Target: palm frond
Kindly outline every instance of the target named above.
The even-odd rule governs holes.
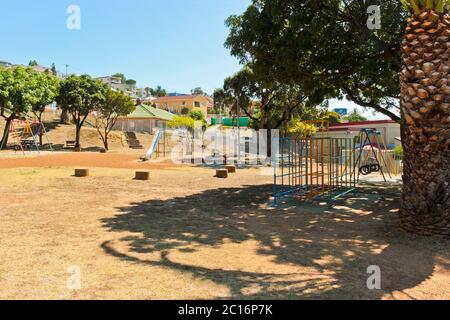
[[[450,0],[399,0],[406,9],[411,11],[418,15],[419,14],[424,10],[433,10],[439,13],[442,13],[450,10]]]

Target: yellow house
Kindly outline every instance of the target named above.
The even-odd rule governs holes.
[[[165,110],[172,113],[178,114],[182,114],[184,109],[186,112],[197,111],[201,111],[206,118],[209,109],[213,108],[213,100],[209,97],[202,95],[180,95],[178,96],[168,96],[156,98],[153,102],[157,108]]]

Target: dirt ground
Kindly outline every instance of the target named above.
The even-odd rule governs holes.
[[[271,206],[272,177],[270,171],[256,168],[239,170],[227,179],[216,179],[212,169],[189,166],[174,166],[167,162],[144,164],[151,172],[151,181],[133,181],[134,170],[140,166],[130,155],[83,153],[79,154],[58,154],[33,158],[0,157],[0,299],[225,299],[229,298],[258,299],[450,299],[450,253],[448,240],[413,237],[398,229],[399,186],[367,183],[355,193],[332,204],[318,200],[304,203],[292,198],[276,209]],[[368,266],[377,265],[381,270],[381,290],[368,290],[366,283]],[[87,178],[73,178],[73,166],[89,166],[92,174]],[[79,286],[75,286],[80,271]]]
[[[10,152],[0,152],[0,168],[36,167],[37,168],[68,167],[87,167],[110,168],[118,168],[141,169],[145,170],[150,169],[162,169],[168,167],[176,167],[171,161],[160,160],[148,162],[142,162],[139,157],[144,155],[146,151],[136,152],[131,151],[126,153],[119,153],[111,152],[106,154],[86,152],[56,152],[39,156],[32,156],[28,152],[24,155],[19,154],[15,155]]]

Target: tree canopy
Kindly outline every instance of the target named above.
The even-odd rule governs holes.
[[[346,97],[360,106],[372,108],[400,122],[398,114],[399,84],[398,75],[401,67],[400,50],[400,43],[406,23],[406,14],[398,0],[371,1],[349,0],[254,0],[242,15],[229,17],[226,23],[231,30],[225,44],[234,56],[238,57],[243,64],[250,64],[255,74],[264,78],[269,82],[292,83],[301,84],[306,95],[315,99],[340,98]],[[368,18],[367,9],[370,4],[377,4],[381,7],[382,28],[378,30],[369,30],[367,23]]]
[[[160,97],[167,96],[167,90],[163,89],[162,87],[158,85],[156,88],[150,88],[150,92],[152,96],[156,97]]]
[[[59,80],[54,76],[50,74],[46,73],[41,73],[37,72],[31,74],[35,77],[36,83],[35,92],[36,96],[33,102],[32,107],[32,111],[36,116],[39,121],[41,121],[41,115],[45,109],[45,105],[46,106],[54,102],[59,92]]]
[[[43,92],[46,90],[41,90],[41,85],[38,73],[29,68],[18,67],[13,69],[4,69],[0,68],[0,116],[6,120],[6,124],[0,144],[0,150],[6,147],[8,141],[10,124],[14,120],[26,115],[42,98]]]
[[[193,95],[203,95],[206,93],[199,87],[197,87],[193,89],[192,88],[191,93]]]
[[[117,73],[111,76],[114,77],[119,78],[121,79],[121,83],[124,84],[125,84],[127,79],[126,78],[124,74],[122,73]]]
[[[75,147],[80,148],[80,130],[89,114],[93,111],[101,108],[106,99],[106,96],[108,89],[107,85],[86,75],[78,76],[72,75],[65,79],[61,84],[60,93],[56,100],[61,108],[62,109],[68,111],[72,116],[76,126],[76,142]]]
[[[301,85],[294,84],[288,85],[276,82],[271,82],[258,77],[250,67],[247,66],[229,78],[225,79],[223,92],[218,90],[215,95],[219,97],[224,101],[231,104],[231,112],[237,114],[243,113],[251,119],[252,126],[259,129],[276,129],[287,123],[295,116],[305,118],[315,112],[318,102],[306,96]]]
[[[348,115],[343,118],[346,120],[352,122],[356,122],[367,121],[367,118],[362,115],[357,109],[353,109]]]
[[[109,89],[106,93],[104,102],[100,104],[96,111],[97,111],[95,119],[96,122],[95,125],[104,145],[105,149],[108,150],[109,149],[108,140],[109,134],[113,128],[117,121],[118,117],[122,116],[126,116],[134,111],[136,107],[134,101],[128,96],[120,92],[117,92]]]

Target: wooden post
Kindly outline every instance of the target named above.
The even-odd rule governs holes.
[[[135,174],[135,180],[140,180],[145,181],[150,180],[150,171],[136,171]]]
[[[228,170],[226,169],[219,169],[217,170],[216,171],[216,177],[219,178],[228,178]]]
[[[227,173],[236,173],[236,167],[233,165],[225,165],[225,169],[229,172]]]
[[[89,176],[89,169],[75,169],[75,177],[85,177]]]

